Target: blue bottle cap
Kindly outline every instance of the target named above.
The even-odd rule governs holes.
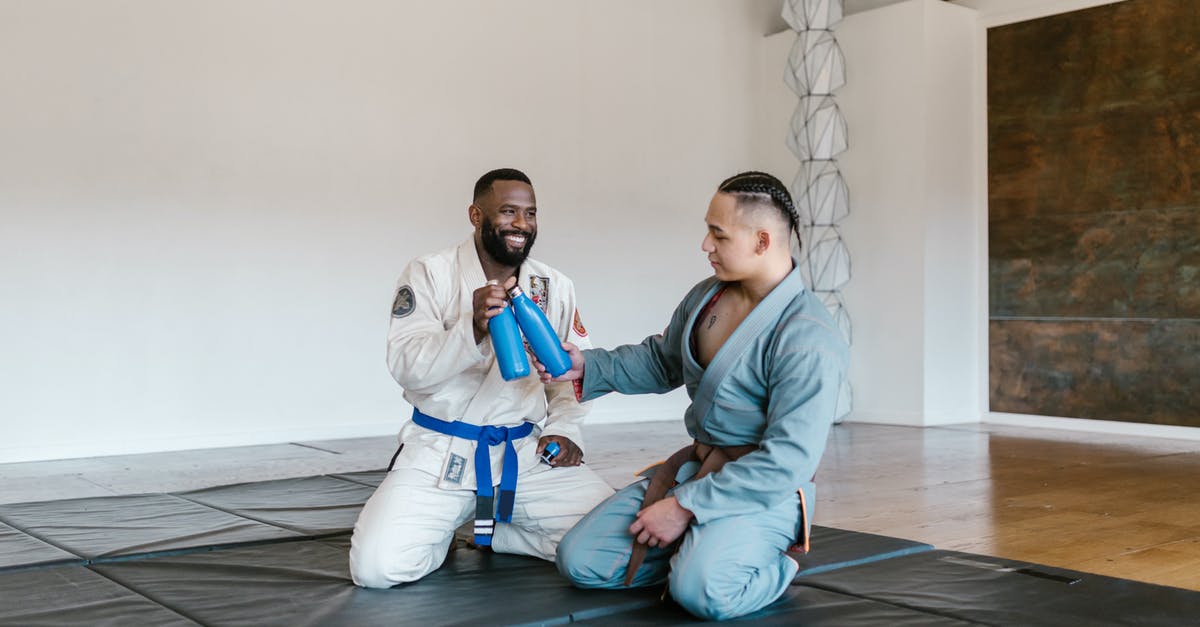
[[[548,463],[560,453],[562,447],[556,442],[551,441],[543,450],[542,460]]]

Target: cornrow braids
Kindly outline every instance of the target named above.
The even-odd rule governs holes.
[[[781,212],[786,219],[792,231],[796,235],[798,250],[802,247],[799,215],[787,187],[777,178],[765,172],[753,171],[746,171],[728,178],[719,185],[718,191],[735,195],[739,200],[769,200],[771,205]]]

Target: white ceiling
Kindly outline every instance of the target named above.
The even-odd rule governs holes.
[[[756,14],[756,19],[762,26],[763,35],[769,35],[784,31],[789,28],[781,16],[784,0],[757,0],[754,5],[754,10]],[[904,0],[844,0],[843,11],[846,15],[873,9],[903,1]]]

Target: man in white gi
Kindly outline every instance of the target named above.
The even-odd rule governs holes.
[[[797,231],[798,218],[786,188],[775,176],[747,171],[721,183],[705,218],[709,230],[702,243],[715,275],[697,284],[677,307],[664,333],[612,350],[581,350],[566,344],[574,366],[556,381],[582,381],[581,399],[591,399],[613,391],[625,393],[663,393],[684,384],[692,401],[683,418],[694,444],[674,454],[650,479],[623,488],[585,517],[561,542],[557,560],[560,571],[580,587],[613,588],[669,583],[671,597],[701,619],[727,619],[751,613],[780,597],[798,571],[798,563],[787,555],[790,546],[805,551],[814,496],[812,479],[825,446],[848,365],[848,347],[822,303],[805,287],[789,247],[790,232]],[[552,380],[538,364],[544,381]]]
[[[589,406],[578,402],[572,382],[544,384],[534,375],[506,382],[501,376],[488,334],[487,321],[508,305],[504,288],[516,282],[545,312],[561,338],[580,345],[590,345],[578,313],[572,281],[556,270],[527,257],[537,235],[537,205],[529,177],[514,169],[491,170],[477,181],[468,214],[475,233],[460,245],[412,260],[399,278],[386,346],[389,369],[415,410],[413,420],[401,429],[400,447],[382,484],[366,503],[355,526],[350,553],[350,571],[355,584],[378,589],[420,579],[442,565],[457,527],[474,517],[476,543],[496,550],[553,560],[559,540],[581,516],[614,492],[593,470],[580,464],[583,455],[581,425]],[[551,440],[562,449],[549,465],[538,458]]]

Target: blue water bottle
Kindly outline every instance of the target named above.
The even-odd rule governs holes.
[[[524,377],[530,373],[530,368],[517,323],[512,308],[507,306],[502,308],[501,312],[488,320],[488,328],[496,358],[503,378],[508,381]]]
[[[508,291],[517,323],[537,358],[545,366],[551,377],[557,377],[571,369],[570,357],[561,346],[561,342],[544,313],[517,285]]]

